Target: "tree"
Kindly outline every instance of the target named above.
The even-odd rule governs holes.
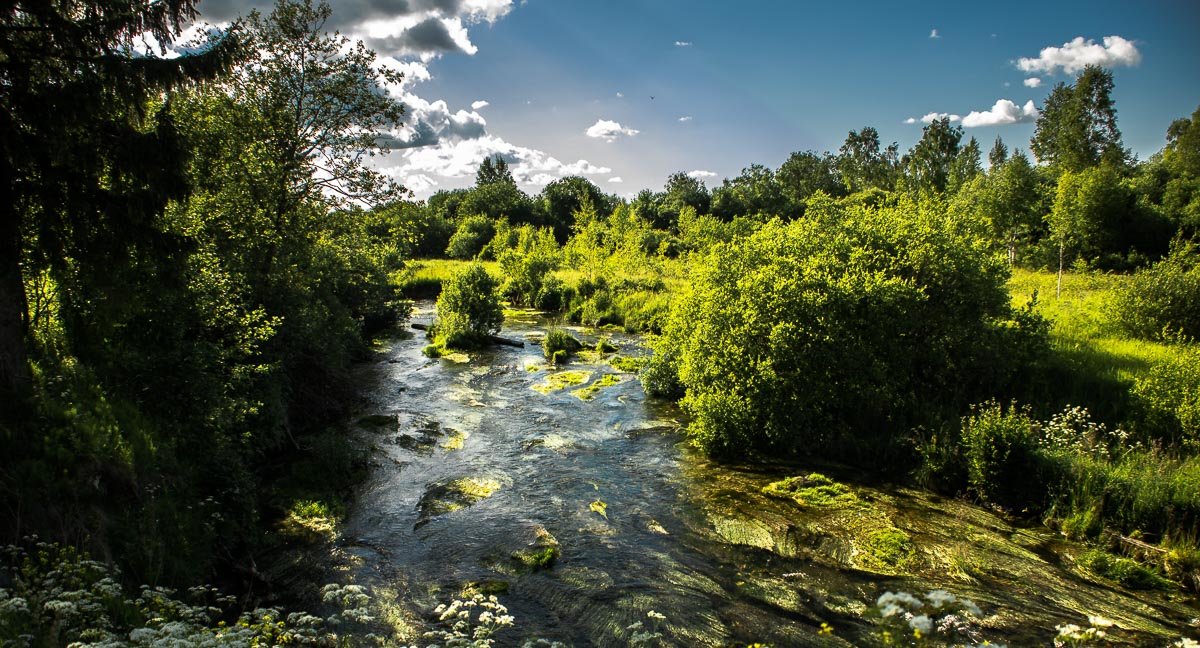
[[[793,215],[799,215],[803,213],[806,201],[814,194],[820,191],[831,196],[841,196],[846,193],[837,166],[837,159],[828,153],[818,154],[812,151],[793,152],[776,173],[776,177],[789,206],[788,210]]]
[[[837,165],[843,184],[851,194],[873,187],[888,190],[892,189],[894,173],[898,158],[898,150],[895,143],[882,150],[878,134],[874,127],[865,127],[860,131],[850,131],[839,152]]]
[[[783,214],[786,204],[782,191],[772,170],[760,164],[753,164],[746,168],[735,178],[725,180],[720,188],[716,189],[713,194],[712,213],[723,220],[730,221],[739,216],[763,216],[770,217]]]
[[[1008,149],[999,135],[998,135],[988,156],[989,164],[989,171],[997,169],[1008,159]]]
[[[933,191],[939,193],[945,192],[950,181],[952,166],[959,153],[959,143],[963,134],[961,126],[950,126],[950,119],[946,117],[932,122],[924,128],[922,137],[904,158],[903,163],[912,188]],[[974,153],[979,154],[977,145]]]
[[[962,147],[951,164],[947,186],[947,190],[951,193],[957,192],[965,183],[982,174],[982,167],[980,159],[980,147],[973,136],[966,146]]]
[[[1043,202],[1038,174],[1024,154],[1018,150],[1005,162],[993,167],[987,175],[980,174],[966,183],[950,203],[950,210],[984,226],[989,237],[998,242],[1007,250],[1009,266],[1015,265],[1017,246],[1022,240],[1030,237],[1041,222]]]
[[[541,193],[539,201],[544,223],[554,229],[556,238],[560,243],[566,241],[572,229],[574,214],[578,213],[585,195],[590,200],[600,214],[607,215],[614,207],[614,201],[592,182],[581,176],[568,176],[547,184]]]
[[[29,322],[23,276],[34,269],[22,266],[23,250],[34,252],[28,263],[43,264],[65,281],[69,255],[75,255],[73,268],[101,282],[115,263],[128,264],[126,250],[158,237],[150,224],[169,199],[182,197],[187,190],[181,175],[187,152],[166,112],[148,109],[148,102],[166,91],[213,77],[228,69],[240,53],[238,39],[228,34],[209,43],[197,53],[171,59],[135,54],[134,47],[141,33],[149,33],[160,43],[170,43],[195,16],[196,0],[12,0],[0,14],[0,184],[5,194],[0,213],[0,400],[6,407],[23,401],[31,382],[24,336]]]
[[[1056,296],[1061,296],[1062,276],[1067,252],[1087,248],[1095,244],[1128,205],[1128,195],[1121,183],[1119,174],[1110,165],[1101,165],[1076,172],[1066,171],[1060,176],[1053,207],[1047,218],[1051,238],[1059,246],[1059,263]]]
[[[1121,135],[1116,122],[1116,111],[1111,95],[1113,80],[1111,72],[1094,65],[1088,65],[1078,76],[1074,85],[1057,84],[1047,98],[1037,122],[1030,146],[1038,161],[1049,165],[1057,171],[1078,172],[1097,165],[1103,161],[1115,166],[1125,166],[1129,156],[1122,144]]]
[[[398,127],[404,106],[382,88],[400,82],[402,74],[390,68],[376,65],[376,54],[362,43],[323,30],[332,10],[324,0],[278,0],[272,12],[265,17],[255,10],[247,20],[248,34],[255,56],[238,70],[229,88],[235,101],[253,110],[255,132],[248,134],[266,154],[260,162],[261,197],[270,215],[272,231],[283,241],[295,228],[300,206],[307,201],[324,201],[336,205],[358,204],[372,207],[401,198],[407,191],[365,162],[367,158],[390,151],[380,133]],[[278,246],[270,246],[263,259],[264,272],[270,273],[278,253]]]
[[[498,154],[494,156],[494,162],[492,156],[485,158],[477,171],[476,180],[476,186],[480,187],[491,184],[500,183],[508,184],[515,187],[516,183],[509,169],[507,162]]]

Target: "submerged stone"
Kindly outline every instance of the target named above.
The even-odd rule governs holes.
[[[468,507],[491,496],[503,486],[498,480],[487,477],[464,477],[448,481],[434,483],[428,486],[418,505],[420,515],[417,526],[422,526],[438,516]]]

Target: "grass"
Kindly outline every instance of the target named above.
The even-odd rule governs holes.
[[[1147,373],[1152,366],[1170,357],[1173,351],[1171,346],[1153,341],[1131,339],[1121,332],[1111,316],[1115,290],[1129,280],[1128,275],[1064,272],[1061,297],[1055,297],[1056,276],[1055,272],[1014,269],[1008,285],[1014,306],[1024,306],[1036,290],[1038,297],[1036,311],[1051,322],[1052,343],[1057,351],[1095,376],[1129,384]]]
[[[466,260],[440,259],[430,259],[411,262],[402,269],[393,273],[391,280],[397,286],[404,297],[411,299],[432,299],[440,294],[443,282],[472,263]],[[482,265],[489,274],[498,279],[502,279],[502,273],[498,263],[493,261],[482,261]]]

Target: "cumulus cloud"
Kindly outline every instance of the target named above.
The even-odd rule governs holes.
[[[619,176],[614,176],[609,178],[608,177],[608,182],[613,183],[624,183],[623,179]]]
[[[488,101],[484,100],[476,100],[471,105],[472,109],[477,111],[490,105]]]
[[[416,148],[404,152],[402,164],[382,169],[407,186],[412,184],[412,179],[420,177],[431,180],[433,176],[448,178],[473,177],[479,165],[485,158],[498,155],[508,163],[510,171],[518,183],[528,185],[543,185],[567,175],[599,175],[611,173],[612,169],[582,159],[571,162],[564,162],[543,151],[515,145],[493,135],[485,135],[478,138],[442,142],[436,145]]]
[[[691,116],[682,116],[677,120],[680,122],[688,122],[692,120],[694,118]]]
[[[630,128],[624,127],[618,122],[609,120],[599,119],[595,124],[586,129],[585,133],[588,137],[604,139],[607,142],[612,142],[623,136],[627,136],[631,137],[637,135],[640,131]]]
[[[687,173],[687,176],[691,177],[695,179],[701,179],[715,177],[717,174],[713,172],[705,170],[694,170]]]
[[[1037,58],[1020,58],[1016,63],[1017,67],[1027,73],[1043,72],[1049,74],[1061,70],[1068,74],[1073,74],[1083,69],[1087,65],[1092,64],[1106,67],[1133,66],[1140,63],[1141,55],[1134,42],[1117,35],[1103,37],[1102,45],[1080,36],[1058,47],[1047,47],[1042,49]]]
[[[1026,102],[1022,107],[1012,101],[1005,99],[998,99],[991,109],[986,111],[973,111],[962,119],[963,126],[970,128],[975,127],[994,126],[1033,122],[1037,119],[1040,113],[1032,100]]]
[[[937,29],[935,28],[933,29],[932,29],[928,37],[930,39],[940,39],[941,37]]]
[[[690,47],[693,43],[690,41],[684,41],[678,40],[674,43],[676,47]]]
[[[1041,86],[1042,82],[1041,78],[1035,77],[1024,79],[1023,84],[1027,87],[1032,88],[1036,88]]]
[[[621,92],[617,92],[616,95],[617,98],[623,98],[625,95]]]
[[[910,117],[906,119],[905,119],[903,123],[908,124],[915,124],[918,120],[914,117]]]
[[[386,55],[414,54],[428,60],[449,52],[473,54],[477,51],[468,36],[468,26],[482,22],[493,23],[508,14],[514,7],[514,0],[330,0],[332,14],[325,27],[338,30],[352,38],[363,40],[379,52]],[[205,0],[199,8],[203,20],[224,24],[255,9],[268,14],[273,6],[272,0]]]
[[[930,124],[936,120],[947,119],[951,122],[958,122],[961,118],[958,114],[931,112],[924,115],[920,118],[921,123]]]

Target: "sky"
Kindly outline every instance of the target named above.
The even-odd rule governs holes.
[[[987,152],[998,135],[1011,148],[1027,149],[1039,109],[1055,83],[1070,82],[1085,63],[1099,63],[1112,70],[1118,121],[1126,145],[1143,160],[1162,148],[1169,123],[1200,108],[1200,2],[1190,0],[964,3],[619,0],[332,0],[332,27],[375,48],[383,63],[405,71],[405,82],[389,89],[406,104],[405,124],[392,134],[393,150],[379,165],[422,199],[436,191],[472,185],[479,162],[488,155],[503,155],[523,189],[533,194],[558,177],[582,174],[606,191],[629,197],[644,188],[660,190],[671,173],[687,171],[713,187],[755,162],[776,168],[794,151],[837,151],[849,131],[874,126],[884,143],[897,142],[904,151],[919,139],[926,120],[946,114]],[[198,6],[203,18],[217,24],[269,3],[262,0],[203,0]]]

